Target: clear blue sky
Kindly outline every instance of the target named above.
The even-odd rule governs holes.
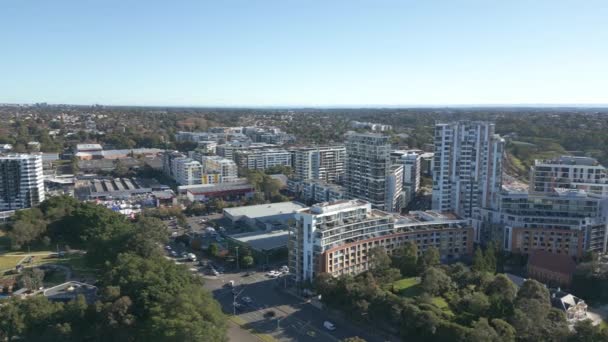
[[[228,106],[371,105],[520,104],[553,103],[608,104],[608,1],[514,0],[375,1],[217,0],[213,1],[91,0],[1,0],[0,5],[0,102],[19,103],[46,102],[52,103],[101,104]]]

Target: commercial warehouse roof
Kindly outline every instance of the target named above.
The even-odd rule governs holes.
[[[244,216],[252,219],[291,213],[306,207],[305,205],[294,201],[285,202],[266,204],[237,207],[224,209],[224,213],[232,217],[233,220],[237,220]]]
[[[228,237],[232,239],[245,244],[249,245],[252,249],[260,251],[266,251],[284,247],[286,248],[289,236],[289,231],[285,230],[275,230],[277,231],[265,232],[260,232],[237,234]]]

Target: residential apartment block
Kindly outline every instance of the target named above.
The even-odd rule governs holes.
[[[29,208],[37,205],[45,200],[44,176],[43,175],[42,158],[40,154],[12,154],[0,156],[0,211],[8,211]]]
[[[598,160],[588,157],[563,156],[550,160],[536,160],[530,172],[530,176],[531,192],[537,192],[546,193],[558,188],[564,188],[584,190],[590,193],[606,197],[608,197],[608,173],[605,167],[599,164]]]
[[[292,165],[294,172],[294,177],[301,180],[315,179],[331,183],[335,183],[342,180],[345,171],[346,155],[346,148],[342,145],[324,146],[314,147],[296,148],[291,150],[292,154]]]
[[[258,150],[239,150],[235,152],[234,157],[236,162],[239,167],[256,170],[265,170],[274,166],[286,166],[291,167],[291,154],[289,151],[282,149],[262,149]]]
[[[393,164],[403,165],[403,188],[406,194],[406,203],[412,200],[420,189],[422,158],[423,150],[396,150],[391,152],[391,160]]]
[[[301,201],[310,204],[325,202],[331,202],[344,199],[347,199],[346,189],[340,185],[328,183],[320,180],[315,180],[311,179],[307,180],[302,180],[288,179],[288,190]]]
[[[435,125],[435,144],[433,168],[433,181],[432,208],[439,211],[452,212],[466,218],[472,218],[475,207],[484,208],[496,208],[499,193],[502,186],[502,163],[505,141],[501,137],[494,133],[494,124],[486,122],[468,121],[460,121],[451,123],[440,123]]]
[[[400,211],[403,201],[397,197],[402,195],[402,182],[395,181],[396,174],[400,173],[402,178],[403,169],[392,167],[390,156],[390,148],[389,137],[386,135],[370,133],[355,133],[351,132],[347,135],[346,146],[346,152],[347,158],[345,178],[345,185],[349,197],[359,199],[370,202],[373,207],[377,209],[391,211]]]
[[[473,230],[466,221],[450,214],[444,214],[432,211],[424,212],[412,212],[407,216],[400,216],[373,209],[371,203],[360,200],[343,200],[334,202],[316,204],[311,207],[297,211],[288,244],[290,268],[298,282],[311,281],[320,273],[327,273],[337,276],[345,274],[357,274],[367,270],[369,266],[368,253],[371,248],[377,247],[384,248],[389,255],[409,241],[414,242],[417,246],[420,254],[430,247],[435,247],[439,249],[442,259],[446,260],[472,254],[473,246]]]

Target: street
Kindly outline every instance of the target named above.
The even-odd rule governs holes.
[[[337,323],[328,317],[327,313],[300,299],[277,289],[284,280],[267,278],[264,273],[257,272],[249,276],[243,276],[244,272],[239,273],[225,274],[215,277],[205,276],[205,286],[221,304],[226,314],[233,315],[233,290],[227,285],[232,279],[235,283],[235,291],[238,295],[237,300],[243,306],[236,313],[244,328],[253,330],[257,333],[269,335],[279,341],[337,341],[349,337],[359,336],[370,342],[376,341],[381,342],[385,340],[349,324],[345,325]],[[324,321],[330,321],[336,325],[336,329],[332,331],[325,329],[323,325]],[[251,303],[247,304],[241,300],[246,297],[251,298]]]

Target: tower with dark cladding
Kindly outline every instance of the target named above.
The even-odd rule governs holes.
[[[349,197],[364,200],[370,202],[373,208],[383,210],[392,211],[394,208],[387,208],[387,204],[392,202],[387,198],[396,191],[389,191],[389,176],[391,175],[390,146],[388,135],[368,133],[348,133],[346,141],[346,152],[347,158],[345,180],[345,184],[347,191]]]

